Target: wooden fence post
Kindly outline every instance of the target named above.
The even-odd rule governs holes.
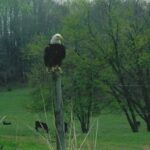
[[[53,93],[54,97],[53,101],[54,107],[55,122],[56,130],[56,144],[57,150],[65,150],[65,141],[64,137],[65,135],[64,128],[64,124],[63,107],[62,93],[61,82],[61,73],[59,71],[56,71],[52,72],[53,85],[54,91],[54,95]]]

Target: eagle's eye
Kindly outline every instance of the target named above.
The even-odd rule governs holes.
[[[57,38],[61,37],[57,35],[56,38]]]

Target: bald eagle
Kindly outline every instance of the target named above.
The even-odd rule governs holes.
[[[44,55],[44,63],[48,70],[49,71],[55,72],[53,71],[58,70],[62,72],[61,68],[60,67],[62,63],[62,61],[65,57],[65,47],[62,43],[63,37],[62,38],[61,34],[57,34],[59,33],[55,34],[54,34],[51,39],[50,42],[50,44],[45,48]]]

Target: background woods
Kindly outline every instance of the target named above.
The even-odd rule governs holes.
[[[0,84],[2,87],[7,86],[11,83],[20,82],[30,82],[33,88],[33,100],[28,108],[33,111],[43,111],[42,100],[43,96],[45,100],[46,109],[49,110],[51,106],[49,99],[51,99],[51,95],[49,91],[51,91],[49,75],[45,71],[43,64],[43,49],[47,45],[52,34],[58,32],[64,36],[64,42],[67,48],[67,55],[63,65],[63,72],[64,70],[63,81],[64,99],[66,114],[73,110],[74,115],[80,121],[82,132],[87,133],[90,126],[90,118],[94,115],[100,114],[105,108],[109,108],[109,110],[114,111],[121,108],[125,115],[133,132],[138,132],[138,126],[137,122],[139,117],[144,120],[147,126],[147,130],[150,131],[150,43],[150,4],[144,1],[128,0],[125,1],[121,0],[94,0],[89,2],[88,0],[78,0],[66,1],[63,3],[57,3],[51,0],[0,0]]]
[[[61,22],[63,17],[66,13],[65,6],[59,5],[52,1],[47,0],[43,1],[37,0],[20,0],[22,1],[14,0],[15,1],[8,0],[4,1],[2,0],[0,3],[0,58],[1,62],[0,63],[0,82],[1,84],[13,81],[23,81],[25,80],[27,71],[29,71],[28,57],[32,56],[24,57],[27,53],[23,51],[22,50],[28,42],[30,42],[33,36],[44,34],[45,36],[55,32],[58,30],[61,25]],[[55,9],[58,9],[57,13],[53,14]],[[34,52],[29,55],[34,55]],[[36,52],[36,47],[35,49],[35,54]]]

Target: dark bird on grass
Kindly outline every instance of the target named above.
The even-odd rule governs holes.
[[[10,125],[13,124],[9,121],[10,122],[6,121],[3,121],[3,125]]]
[[[46,66],[48,71],[51,72],[57,71],[57,70],[61,72],[62,72],[61,66],[62,62],[62,61],[65,57],[65,47],[62,42],[63,38],[62,35],[57,33],[58,34],[54,34],[51,39],[50,42],[50,44],[45,48],[44,55],[44,60],[45,66]]]
[[[36,131],[39,131],[39,128],[44,129],[48,134],[49,129],[48,131],[48,127],[46,123],[39,121],[35,121],[35,127]]]
[[[2,145],[0,145],[0,150],[3,150],[4,146]]]

